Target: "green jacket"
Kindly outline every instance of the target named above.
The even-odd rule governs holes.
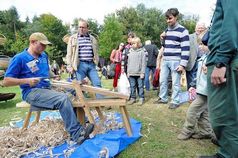
[[[217,63],[223,63],[228,66],[234,56],[237,55],[238,39],[238,14],[237,10],[238,4],[238,0],[217,0],[216,8],[214,12],[213,22],[212,26],[210,30],[210,36],[209,40],[208,45],[209,48],[211,53],[208,56],[207,61],[207,65],[213,65]]]

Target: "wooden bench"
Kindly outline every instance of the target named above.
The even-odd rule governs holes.
[[[126,108],[126,102],[129,97],[129,96],[115,92],[102,88],[94,87],[86,85],[83,85],[76,81],[71,82],[57,81],[52,81],[52,85],[56,87],[62,88],[73,89],[76,91],[76,97],[77,99],[72,101],[73,105],[76,109],[77,116],[81,124],[85,124],[85,117],[86,115],[89,121],[89,122],[95,124],[95,120],[91,112],[91,108],[95,108],[101,121],[105,120],[104,114],[103,116],[102,110],[106,107],[119,107],[122,117],[124,126],[128,135],[128,136],[132,136],[132,132],[131,125],[129,120],[129,116],[128,112]],[[100,94],[104,96],[105,96],[105,98],[99,99],[91,98],[89,99],[84,97],[83,91],[86,92],[93,94]],[[23,128],[24,130],[28,127],[32,113],[32,109],[29,109],[29,111],[24,121]],[[25,102],[21,102],[16,104],[16,107],[26,108],[30,108],[31,105]],[[36,116],[35,121],[32,123],[35,124],[39,122],[40,116],[41,111],[36,111]]]

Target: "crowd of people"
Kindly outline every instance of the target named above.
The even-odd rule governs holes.
[[[187,85],[187,90],[190,91],[196,89],[197,97],[192,102],[187,111],[185,122],[181,131],[177,138],[180,140],[186,140],[190,138],[201,139],[211,138],[220,147],[217,154],[210,156],[199,156],[202,158],[238,158],[238,129],[237,79],[238,81],[237,72],[238,62],[237,52],[238,32],[237,28],[238,16],[236,16],[235,8],[238,4],[238,1],[232,0],[226,2],[221,0],[217,0],[216,8],[214,13],[209,42],[207,46],[202,43],[202,38],[207,29],[204,23],[197,23],[194,33],[189,35],[188,30],[178,22],[179,12],[177,8],[171,8],[166,11],[165,15],[168,26],[160,36],[162,47],[159,49],[148,39],[143,46],[141,39],[132,32],[128,34],[127,44],[119,43],[118,47],[112,50],[110,57],[110,61],[115,65],[115,72],[113,80],[113,90],[117,92],[118,84],[118,80],[121,74],[126,74],[130,84],[130,98],[127,104],[134,104],[138,101],[138,105],[143,105],[146,100],[144,93],[151,90],[150,76],[154,77],[155,70],[160,68],[159,89],[158,97],[153,103],[159,105],[169,103],[168,109],[175,109],[180,107],[181,77],[182,73],[186,73]],[[89,135],[94,129],[94,124],[89,124],[86,126],[81,125],[78,121],[71,102],[66,94],[51,89],[48,81],[50,68],[49,67],[48,58],[45,52],[46,46],[51,44],[43,33],[36,32],[31,35],[29,39],[29,47],[24,50],[13,58],[6,72],[3,83],[6,86],[11,86],[20,85],[22,92],[22,98],[31,104],[33,108],[59,109],[66,128],[72,139],[80,144],[89,137]],[[98,41],[88,32],[89,28],[88,22],[84,20],[79,20],[78,32],[68,37],[67,44],[67,54],[66,58],[67,70],[70,74],[75,75],[77,80],[83,80],[87,77],[95,87],[101,87],[101,81],[96,68],[99,60],[98,53]],[[169,90],[168,82],[172,83],[172,93],[170,98],[168,94]],[[52,68],[56,76],[58,67],[54,61]],[[97,95],[97,99],[104,96]],[[152,86],[152,89],[157,89],[157,87]]]

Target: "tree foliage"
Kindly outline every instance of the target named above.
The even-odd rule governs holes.
[[[56,62],[60,63],[62,62],[61,58],[66,55],[66,52],[63,52],[63,50],[66,50],[66,44],[63,42],[62,37],[67,34],[67,27],[63,25],[61,20],[57,19],[54,15],[50,14],[42,14],[34,23],[33,21],[33,25],[39,23],[41,24],[41,28],[39,28],[39,32],[41,32],[45,34],[52,43],[53,44],[52,47],[48,47],[51,49],[48,49],[48,54],[51,60],[59,60]]]
[[[148,39],[152,40],[156,45],[160,44],[159,34],[160,35],[166,27],[166,23],[162,11],[155,8],[151,8],[147,9],[144,4],[140,4],[135,8],[127,8],[125,7],[120,10],[116,12],[118,16],[119,21],[123,24],[125,28],[125,32],[124,33],[126,34],[131,31],[136,33],[137,36],[141,38],[142,42]]]
[[[166,29],[167,25],[164,14],[162,11],[156,8],[146,8],[144,4],[139,4],[135,7],[125,7],[105,16],[103,25],[100,25],[95,19],[88,19],[90,34],[94,35],[99,41],[99,52],[101,57],[109,58],[112,49],[116,49],[120,42],[126,42],[127,34],[132,31],[136,33],[137,36],[141,38],[142,42],[149,39],[158,46],[160,46],[160,34]],[[35,16],[30,20],[28,16],[25,22],[21,22],[16,8],[12,6],[9,10],[0,11],[0,33],[5,35],[8,39],[4,46],[0,46],[0,51],[7,55],[11,56],[28,46],[28,39],[31,33],[36,32],[43,32],[53,44],[53,46],[47,48],[47,51],[51,60],[55,60],[60,64],[62,61],[62,57],[66,55],[66,44],[62,41],[62,37],[67,34],[71,34],[77,32],[79,18],[75,18],[72,24],[62,24],[62,21],[51,14],[43,14],[39,16]],[[195,25],[199,18],[197,15],[181,15],[179,22],[188,29],[190,33],[194,32]]]
[[[114,14],[112,14],[105,17],[104,24],[103,29],[102,27],[102,32],[100,33],[99,44],[100,48],[99,52],[100,56],[104,57],[105,58],[109,58],[110,54],[113,49],[116,49],[119,44],[125,40],[123,37],[123,30],[124,30],[123,26],[117,19]]]

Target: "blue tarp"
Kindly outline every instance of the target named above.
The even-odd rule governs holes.
[[[73,145],[75,146],[69,145],[66,141],[64,144],[54,147],[52,151],[53,151],[53,155],[62,155],[56,157],[65,157],[64,152],[70,150],[70,148],[74,149],[73,153],[68,157],[73,158],[95,158],[99,157],[100,152],[103,148],[107,148],[109,152],[109,157],[113,157],[125,149],[131,144],[133,143],[141,137],[140,131],[141,129],[141,123],[136,120],[131,118],[130,120],[132,128],[133,134],[131,137],[128,137],[125,128],[124,128],[117,130],[111,130],[104,134],[97,134],[94,138],[86,140],[83,144],[79,145]],[[26,158],[31,157],[42,157],[42,153],[46,153],[47,147],[41,147],[37,152],[33,152],[27,155],[22,156]],[[60,117],[60,116],[58,112],[50,112],[44,111],[41,115],[41,119],[45,118],[46,117]],[[121,122],[121,115],[116,113],[116,118],[118,118],[118,121]],[[22,121],[16,124],[18,127],[22,126]]]

